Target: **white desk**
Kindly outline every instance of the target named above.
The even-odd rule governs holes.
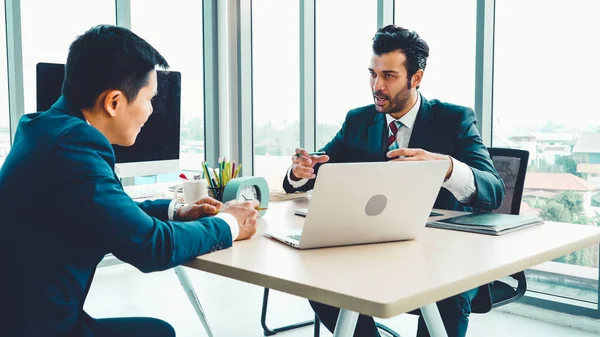
[[[549,223],[497,237],[485,235],[437,229],[425,228],[417,240],[400,242],[308,250],[301,251],[265,237],[260,233],[268,229],[297,229],[302,227],[304,218],[292,215],[295,209],[309,206],[307,199],[271,203],[265,217],[260,220],[259,234],[249,240],[234,243],[233,248],[201,256],[186,265],[189,267],[291,294],[342,308],[334,336],[352,336],[359,313],[382,318],[387,318],[422,307],[423,314],[433,336],[446,336],[435,302],[523,270],[535,265],[600,242],[600,227],[555,223]],[[458,212],[438,211],[449,216]],[[387,277],[373,277],[384,271]]]

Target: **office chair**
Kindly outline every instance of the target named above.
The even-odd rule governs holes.
[[[488,148],[489,153],[495,168],[504,182],[505,188],[505,197],[500,207],[492,211],[493,213],[512,214],[518,215],[520,210],[529,156],[529,152],[524,150],[501,148]],[[510,276],[517,281],[517,287],[515,288],[504,282],[498,280],[480,287],[478,292],[472,302],[472,313],[486,313],[493,309],[516,301],[523,297],[526,291],[527,285],[524,270]],[[420,314],[419,309],[409,313],[414,314]]]
[[[315,337],[319,336],[320,322],[315,314],[314,320],[310,320],[284,326],[277,328],[272,329],[268,327],[266,322],[267,312],[269,294],[270,288],[264,288],[261,316],[261,325],[263,329],[264,336],[270,336],[274,335],[278,333],[308,326],[314,324],[315,326]]]
[[[283,332],[303,327],[309,326],[314,324],[314,337],[320,337],[320,321],[316,315],[314,316],[314,320],[310,320],[289,325],[277,328],[271,329],[267,326],[266,321],[269,292],[269,288],[265,288],[263,298],[261,318],[261,325],[263,329],[264,336],[271,336],[276,334],[280,332]],[[400,335],[396,332],[390,328],[380,323],[376,323],[377,328],[385,332],[389,335],[393,337],[400,337]]]
[[[505,197],[500,207],[492,212],[496,213],[511,214],[519,215],[520,210],[529,156],[529,152],[524,150],[492,147],[488,149],[495,168],[503,180],[505,185]],[[516,301],[523,297],[526,291],[527,285],[524,271],[519,272],[510,276],[518,282],[516,288],[502,281],[495,281],[486,286],[482,286],[473,301],[472,308],[472,313],[484,313],[489,312],[492,308],[496,308]]]
[[[528,151],[504,148],[488,148],[491,158],[498,173],[505,183],[505,197],[500,207],[492,212],[507,214],[519,214],[520,210],[529,155]],[[527,285],[524,271],[511,275],[517,282],[517,288],[498,280],[480,287],[478,293],[472,303],[472,313],[486,313],[493,309],[516,301],[523,297],[526,291]],[[299,323],[276,329],[270,330],[266,325],[266,311],[269,289],[265,289],[263,300],[263,309],[261,320],[265,336],[270,336],[280,332],[315,324],[314,336],[319,337],[319,321],[316,315],[314,320]],[[376,322],[378,328],[393,337],[399,337],[400,335],[388,327]],[[409,314],[420,314],[418,309]]]

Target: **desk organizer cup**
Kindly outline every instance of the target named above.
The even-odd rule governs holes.
[[[206,162],[202,162],[203,175],[208,185],[209,196],[222,202],[223,202],[223,195],[225,187],[229,181],[237,177],[242,166],[242,164],[236,165],[236,161],[230,162],[225,158],[219,158],[217,167],[209,167]]]
[[[214,188],[212,187],[208,187],[208,195],[213,198],[219,201],[223,202],[223,197],[224,187],[220,187]]]

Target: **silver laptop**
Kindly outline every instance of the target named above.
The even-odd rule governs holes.
[[[430,214],[448,168],[448,161],[423,161],[421,162],[389,162],[326,164],[322,166],[316,179],[311,201],[307,210],[297,210],[296,214],[301,215],[306,214],[305,223],[301,232],[266,232],[265,235],[297,248],[302,249],[361,244],[414,239],[425,226]]]

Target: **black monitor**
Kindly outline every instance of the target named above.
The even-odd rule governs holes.
[[[181,73],[173,71],[157,71],[158,94],[153,100],[153,112],[139,134],[134,145],[129,147],[113,146],[116,157],[116,171],[120,178],[127,177],[150,175],[175,172],[179,169],[181,102]],[[37,111],[46,111],[60,98],[64,77],[64,64],[38,63],[36,69],[36,84]]]

